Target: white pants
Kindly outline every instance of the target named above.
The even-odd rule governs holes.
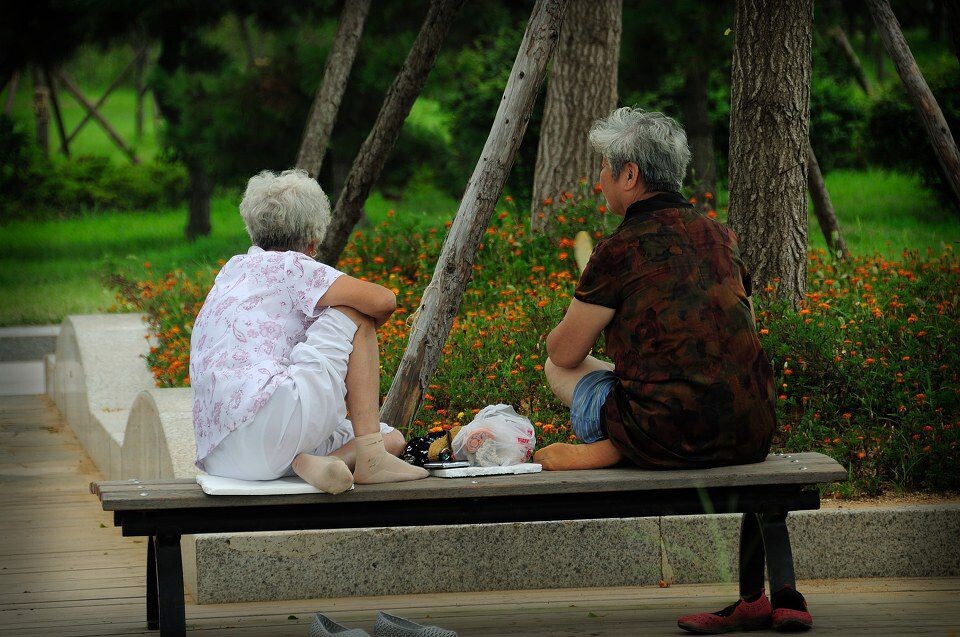
[[[230,433],[202,462],[208,474],[247,480],[270,480],[293,474],[292,463],[295,457],[304,452],[313,455],[328,455],[354,438],[352,423],[347,419],[345,402],[347,366],[357,326],[348,316],[333,308],[327,308],[306,331],[306,340],[296,345],[291,352],[287,378],[280,383],[268,401],[247,425]],[[393,431],[392,427],[382,423],[380,428],[383,435]]]

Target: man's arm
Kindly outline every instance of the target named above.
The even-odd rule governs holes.
[[[573,299],[562,321],[548,335],[546,343],[548,356],[557,367],[573,368],[579,365],[587,356],[603,330],[610,322],[615,312],[613,308],[586,303]]]
[[[373,319],[378,327],[384,324],[396,309],[396,296],[391,290],[377,284],[360,280],[345,274],[337,278],[325,294],[318,300],[317,307],[336,306],[346,306],[351,307]]]

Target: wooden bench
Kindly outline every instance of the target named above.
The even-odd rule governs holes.
[[[207,496],[193,480],[92,482],[91,487],[106,511],[114,511],[114,525],[121,527],[123,536],[148,536],[146,604],[148,629],[159,629],[164,637],[186,634],[180,537],[186,534],[496,523],[727,513],[758,514],[769,566],[771,559],[792,578],[793,564],[785,522],[789,511],[819,509],[820,499],[815,484],[845,479],[848,473],[834,460],[817,452],[787,455],[772,455],[763,463],[699,470],[648,471],[630,468],[457,479],[429,478],[409,483],[357,486],[354,490],[337,495]],[[763,545],[759,547],[762,571]]]

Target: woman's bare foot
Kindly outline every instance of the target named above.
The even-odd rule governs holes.
[[[545,470],[580,470],[604,468],[617,464],[622,458],[622,454],[615,448],[610,440],[602,440],[594,443],[578,444],[554,443],[537,451],[534,455],[533,461],[542,465]]]
[[[353,485],[353,475],[343,460],[334,456],[318,456],[302,453],[293,460],[293,469],[296,474],[309,484],[321,491],[332,494],[337,494],[347,490]]]

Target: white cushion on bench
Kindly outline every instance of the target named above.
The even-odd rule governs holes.
[[[323,492],[310,485],[297,476],[286,477],[268,481],[250,481],[221,477],[202,473],[197,476],[196,481],[207,495],[276,495],[321,493]]]

